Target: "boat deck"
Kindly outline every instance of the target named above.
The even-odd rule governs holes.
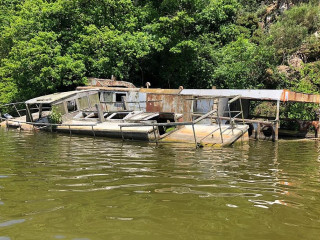
[[[240,138],[249,138],[247,133],[248,129],[248,125],[236,125],[234,129],[231,129],[230,125],[222,125],[221,130],[222,134],[220,134],[220,130],[218,125],[205,125],[195,124],[194,127],[194,133],[191,125],[184,126],[176,131],[170,134],[161,140],[163,142],[172,142],[189,143],[193,143],[197,142],[203,146],[215,146],[213,145],[221,146],[225,146],[230,145]]]
[[[154,135],[153,133],[154,129],[150,126],[138,127],[123,128],[121,129],[119,124],[123,122],[113,121],[108,121],[94,125],[94,122],[88,122],[72,120],[71,121],[65,122],[63,126],[59,126],[55,129],[60,132],[67,132],[79,134],[93,135],[98,136],[102,136],[116,138],[132,139],[137,140],[147,140],[154,139]]]

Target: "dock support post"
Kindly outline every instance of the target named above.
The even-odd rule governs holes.
[[[233,128],[234,128],[233,124],[232,120],[233,122],[232,118],[230,106],[230,102],[229,104],[230,100],[228,103],[228,107],[229,117],[230,118],[229,123],[231,127],[232,133],[233,136],[234,134]]]
[[[96,110],[97,108],[98,118],[101,123],[105,121],[104,115],[100,104],[95,104]]]
[[[39,107],[39,114],[38,118],[39,120],[42,116],[42,113],[43,109],[42,111],[43,107],[42,109],[43,104],[40,104]]]
[[[320,136],[320,105],[319,103],[319,108],[317,113],[318,117],[318,123],[315,130],[315,138],[319,138]]]
[[[198,147],[195,131],[194,124],[194,123],[192,123],[193,135],[194,135],[195,145],[197,149]]]
[[[217,119],[220,133],[221,143],[223,143],[223,135],[221,125],[221,121],[219,113],[219,102],[221,101],[218,101],[217,110]]]
[[[33,122],[33,118],[28,104],[26,104],[27,115],[26,116],[26,122]]]
[[[121,135],[122,139],[122,141],[124,141],[124,137],[122,129],[122,126],[120,126]]]
[[[153,129],[155,140],[157,146],[158,144],[158,140],[156,134],[156,130],[154,126],[153,125]]]
[[[275,132],[274,141],[277,141],[278,140],[278,136],[280,124],[279,117],[280,119],[280,100],[278,100],[277,103],[276,122],[274,132]]]
[[[243,108],[241,98],[239,98],[240,104],[241,115],[242,119],[243,125],[245,125],[244,118]]]
[[[320,134],[320,127],[318,122],[318,125],[315,131],[315,138],[319,138]],[[320,122],[320,121],[319,120],[319,122]]]
[[[96,137],[95,132],[93,126],[92,127],[93,136]]]
[[[256,137],[256,139],[259,140],[260,138],[261,126],[259,122],[257,124]]]

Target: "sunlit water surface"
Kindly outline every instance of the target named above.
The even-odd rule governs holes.
[[[311,141],[251,142],[247,144],[221,149],[195,149],[191,146],[173,145],[157,145],[138,142],[125,142],[107,139],[34,132],[29,133],[0,129],[0,240],[28,239],[32,240],[53,239],[91,240],[106,239],[306,239],[320,239],[320,163],[319,156],[320,142]]]

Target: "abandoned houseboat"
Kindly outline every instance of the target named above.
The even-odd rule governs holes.
[[[34,128],[61,132],[85,134],[135,140],[142,140],[156,142],[177,142],[192,143],[198,146],[229,145],[239,140],[246,140],[249,136],[259,139],[277,140],[279,135],[280,121],[285,120],[280,118],[280,104],[291,102],[311,103],[320,104],[320,95],[297,93],[287,90],[208,89],[165,89],[137,88],[132,83],[121,81],[91,78],[88,86],[78,87],[76,91],[58,93],[31,99],[22,104],[26,109],[18,110],[17,105],[12,105],[19,115],[13,117],[2,115],[2,126],[17,127],[21,129]],[[261,101],[269,102],[275,106],[274,116],[253,116],[250,112],[250,102]],[[303,136],[306,126],[313,126],[317,135],[319,131],[318,121],[303,121],[297,135]]]
[[[152,89],[128,88],[121,88],[118,83],[116,87],[105,90],[101,88],[91,88],[68,92],[52,94],[31,99],[25,102],[25,109],[19,110],[15,107],[19,116],[11,118],[7,118],[2,122],[2,126],[13,127],[24,129],[34,128],[62,132],[84,134],[120,138],[124,140],[143,140],[157,142],[175,142],[192,143],[197,146],[230,145],[239,139],[244,140],[247,136],[248,126],[244,124],[238,124],[230,117],[229,122],[220,120],[219,114],[225,114],[219,107],[222,101],[220,97],[212,99],[214,103],[207,112],[197,111],[194,102],[199,100],[190,95],[178,95],[176,90],[169,90],[163,89],[162,93],[167,97],[162,100],[147,100],[148,93],[156,91]],[[236,96],[227,102],[227,104],[242,100]],[[170,109],[165,106],[176,106]],[[243,114],[239,112],[237,116]],[[24,111],[25,115],[20,113]]]

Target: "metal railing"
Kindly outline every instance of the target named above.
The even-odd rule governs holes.
[[[197,141],[195,129],[194,125],[201,121],[202,120],[209,117],[213,114],[217,112],[217,110],[213,110],[193,121],[189,122],[179,122],[159,123],[155,122],[139,123],[123,124],[119,124],[122,138],[124,141],[123,128],[126,127],[142,127],[151,126],[153,129],[154,134],[156,143],[158,143],[156,135],[156,129],[157,130],[159,134],[159,127],[176,126],[184,126],[191,125],[192,127],[195,144],[196,148],[200,147],[199,146],[199,142]],[[222,131],[221,126],[219,127],[220,131],[221,133]],[[221,140],[223,143],[223,139],[221,134]],[[210,135],[209,133],[208,137]]]
[[[159,127],[175,126],[184,126],[191,125],[193,133],[195,144],[197,148],[201,142],[206,138],[211,135],[215,132],[219,130],[220,132],[221,143],[224,143],[223,134],[224,132],[231,128],[233,135],[233,130],[235,127],[235,122],[239,120],[238,116],[241,115],[242,117],[241,121],[245,124],[244,119],[242,105],[240,96],[236,96],[228,101],[228,110],[223,112],[229,114],[229,117],[223,117],[219,116],[219,102],[213,104],[218,104],[217,109],[214,109],[209,112],[202,115],[193,113],[192,116],[199,116],[198,118],[192,121],[188,122],[170,122],[166,123],[148,122],[132,123],[128,124],[124,123],[119,125],[121,133],[122,138],[124,141],[123,128],[128,127],[139,127],[152,126],[156,142],[158,143],[158,139],[156,135],[157,130],[160,138]],[[30,122],[24,121],[20,121],[12,119],[3,118],[0,111],[0,121],[4,120],[7,121],[7,126],[9,122],[15,122],[19,125],[21,130],[21,124],[28,124],[34,127],[39,125],[39,128],[51,128],[59,126],[68,126],[71,135],[71,126],[91,126],[93,134],[95,137],[94,127],[98,123],[90,124],[65,124],[43,123]],[[194,125],[207,118],[217,119],[218,128],[213,130],[205,136],[201,138],[198,143]],[[230,105],[237,100],[241,101],[240,102],[241,111],[231,111]],[[20,104],[24,104],[22,101],[17,103],[5,104],[0,106],[1,107],[13,106],[21,118],[20,111],[26,111],[26,109],[18,110],[16,105]],[[221,120],[226,120],[224,119],[228,119],[230,124],[226,129],[222,130],[221,124]],[[155,102],[161,102],[159,101],[145,101],[129,102],[123,101],[124,107],[126,103]],[[208,97],[204,99],[218,99],[222,97]],[[198,100],[203,98],[193,98],[192,101]],[[116,103],[114,102],[100,102],[103,103]],[[39,105],[35,109],[39,109]],[[237,113],[233,116],[232,115],[233,113]],[[216,114],[216,116],[213,115]]]
[[[122,101],[100,101],[101,104],[104,104],[106,110],[108,111],[108,105],[106,104],[119,104],[121,106],[122,104],[123,110],[129,110],[125,108],[127,108],[127,104],[138,104],[138,107],[141,112],[142,109],[146,109],[146,107],[141,107],[141,103],[145,103],[146,104],[150,102],[162,102],[162,100],[152,100],[146,101],[148,100],[144,101],[127,101],[127,100],[123,98]]]
[[[224,132],[231,128],[234,135],[233,130],[235,127],[235,122],[238,121],[238,116],[240,115],[242,116],[241,120],[245,125],[244,120],[243,111],[242,107],[241,96],[236,96],[228,101],[228,109],[226,112],[230,115],[226,118],[219,116],[219,107],[218,107],[203,115],[201,114],[192,114],[192,116],[198,116],[200,117],[190,122],[171,122],[167,123],[147,122],[143,123],[119,124],[122,138],[124,141],[123,128],[128,127],[142,127],[151,126],[153,130],[156,143],[158,143],[158,139],[156,135],[156,129],[160,137],[159,131],[159,127],[178,126],[184,126],[191,125],[192,127],[195,145],[198,149],[200,143],[206,138],[211,135],[216,131],[220,130],[220,134],[221,142],[222,144],[224,142],[223,137]],[[202,138],[201,138],[199,142],[197,140],[196,133],[194,125],[207,118],[213,118],[217,119],[218,127],[219,128],[215,129]],[[240,102],[240,106],[241,110],[239,111],[231,111],[230,105],[237,100],[241,101]],[[221,123],[222,119],[228,119],[230,124],[226,129],[222,130]],[[216,99],[222,97],[211,97],[205,99]],[[192,98],[193,101],[198,99]],[[236,113],[233,117],[232,113]],[[213,116],[214,113],[218,116]]]
[[[27,110],[26,108],[18,109],[17,105],[24,105],[25,107],[25,102],[15,102],[17,103],[12,103],[0,105],[0,111],[3,108],[12,107],[13,107],[13,108],[16,112],[19,117],[22,117],[21,112],[25,112],[26,114]],[[38,104],[35,104],[35,108],[30,108],[30,110],[40,110],[40,108]],[[0,112],[0,121],[7,118],[4,118],[2,117],[3,115],[1,111]],[[42,110],[48,109],[47,110],[51,109],[51,107],[48,107],[44,106],[43,105]]]
[[[27,124],[33,126],[33,127],[38,126],[39,126],[38,129],[48,128],[50,127],[51,132],[53,131],[53,127],[60,127],[58,126],[64,127],[68,127],[68,129],[71,136],[72,131],[71,127],[80,126],[82,126],[91,127],[93,135],[95,136],[94,126],[95,126],[99,123],[87,124],[70,124],[60,123],[62,124],[54,123],[41,123],[31,122],[21,121],[10,119],[3,119],[6,121],[6,125],[7,127],[9,126],[9,122],[18,123],[19,128],[21,129],[21,124]]]
[[[3,108],[13,107],[15,111],[16,111],[19,117],[21,117],[21,116],[20,112],[25,111],[27,110],[25,109],[18,109],[17,106],[18,105],[24,104],[24,102],[18,102],[14,103],[4,104],[0,105],[0,110]],[[2,117],[2,112],[0,111],[0,120],[1,122],[3,118]]]

